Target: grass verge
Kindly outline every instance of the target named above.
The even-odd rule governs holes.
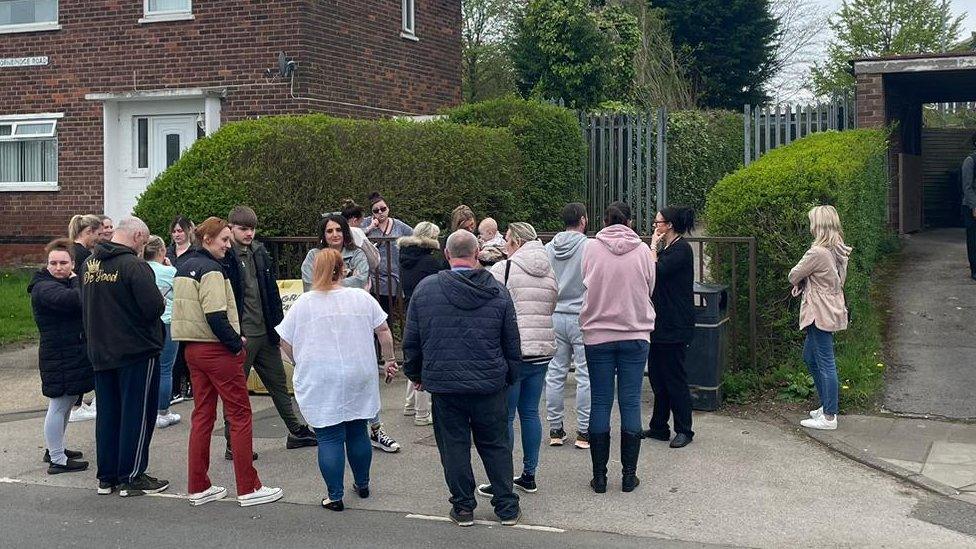
[[[3,345],[36,337],[37,331],[32,315],[30,297],[26,290],[33,273],[28,270],[5,270],[0,272],[0,345]]]

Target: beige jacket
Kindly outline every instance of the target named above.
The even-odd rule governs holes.
[[[843,288],[846,281],[849,258],[851,248],[841,246],[831,249],[813,245],[789,274],[789,282],[794,286],[793,295],[802,294],[800,313],[800,330],[812,325],[824,331],[835,332],[848,329],[848,315]]]
[[[525,243],[509,260],[499,262],[491,268],[492,275],[504,285],[506,266],[511,261],[511,266],[507,286],[515,306],[523,357],[549,357],[555,353],[555,337],[552,318],[557,303],[558,285],[543,244],[538,240]]]

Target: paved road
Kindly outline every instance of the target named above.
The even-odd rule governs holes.
[[[922,232],[904,238],[903,260],[893,285],[890,300],[892,312],[890,327],[890,367],[886,378],[885,407],[896,412],[933,415],[950,418],[976,419],[976,400],[972,397],[976,386],[976,284],[968,275],[963,229],[942,229]]]
[[[456,545],[475,547],[547,547],[568,549],[592,547],[686,549],[718,546],[587,532],[551,532],[480,524],[464,529],[447,522],[409,517],[401,513],[356,510],[334,513],[312,505],[278,504],[242,509],[233,503],[221,502],[194,509],[185,500],[157,497],[123,499],[115,496],[93,497],[91,490],[0,483],[0,514],[3,518],[2,545],[8,548],[33,547],[137,547],[145,549],[181,547],[286,548],[326,547],[365,548],[446,547]]]

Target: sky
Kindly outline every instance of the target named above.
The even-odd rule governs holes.
[[[968,16],[963,21],[961,34],[964,38],[969,36],[971,32],[976,31],[976,0],[952,0],[951,4],[956,15],[965,14]],[[837,11],[842,4],[842,0],[820,0],[821,4],[832,13]]]

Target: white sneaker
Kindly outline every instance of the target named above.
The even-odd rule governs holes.
[[[79,422],[93,420],[96,418],[96,412],[95,408],[83,403],[80,407],[72,410],[69,416],[69,422]]]
[[[270,503],[277,501],[283,497],[283,490],[280,488],[275,488],[264,486],[249,494],[238,496],[238,501],[241,507],[251,506]]]
[[[428,415],[424,417],[418,417],[420,416],[415,417],[414,422],[415,426],[429,426],[433,424],[432,414],[428,413]]]
[[[811,418],[815,419],[823,415],[823,408],[821,405],[821,407],[815,410],[810,411],[809,414]]]
[[[222,499],[228,494],[226,488],[218,486],[212,486],[205,491],[193,494],[190,494],[188,498],[192,506],[197,506]]]
[[[829,420],[823,415],[816,418],[805,419],[800,422],[803,427],[820,430],[836,430],[838,426],[837,416],[833,420]]]
[[[171,412],[164,415],[157,415],[156,424],[156,428],[165,428],[177,424],[181,421],[181,415]]]

